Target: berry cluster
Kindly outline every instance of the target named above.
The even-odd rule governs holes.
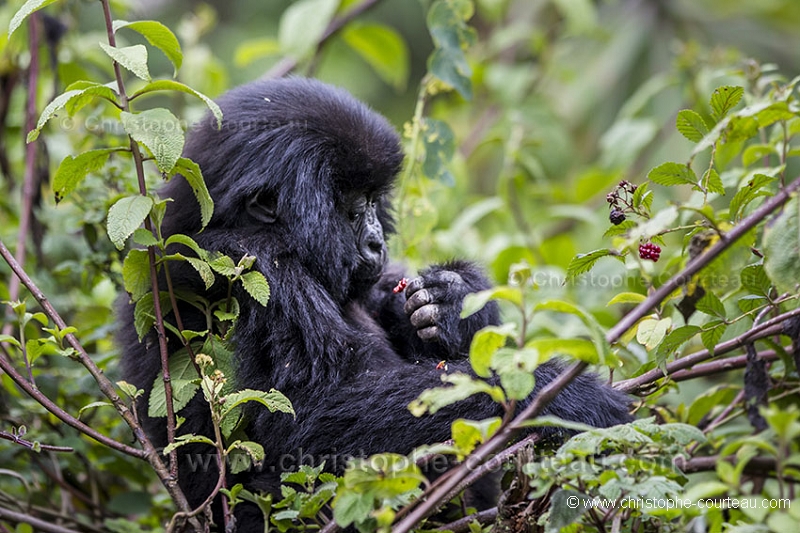
[[[607,194],[606,198],[611,210],[609,215],[609,219],[612,224],[616,225],[620,224],[626,220],[625,210],[632,211],[631,198],[638,186],[626,180],[621,180],[613,191]]]
[[[655,262],[660,258],[661,248],[657,245],[651,242],[648,242],[640,244],[639,249],[639,257],[644,260],[651,260]]]

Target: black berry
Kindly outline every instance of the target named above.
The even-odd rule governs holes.
[[[648,242],[640,244],[639,249],[639,257],[644,260],[651,260],[655,262],[660,258],[661,248],[657,245],[651,242]]]
[[[613,208],[610,212],[609,219],[612,224],[617,225],[625,221],[626,217],[623,211],[617,208]]]

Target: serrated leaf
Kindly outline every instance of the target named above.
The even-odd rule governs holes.
[[[195,395],[199,388],[199,376],[187,350],[183,348],[171,356],[169,360],[169,370],[172,388],[172,395],[174,411],[177,412],[184,408]],[[160,371],[152,386],[148,407],[148,416],[158,418],[167,416],[166,399],[163,376]]]
[[[768,300],[764,297],[757,296],[753,295],[747,295],[742,297],[737,300],[737,304],[739,308],[743,313],[747,313],[755,310],[762,307],[768,303]]]
[[[599,360],[597,348],[593,342],[586,339],[548,338],[542,339],[535,339],[526,343],[525,347],[534,349],[538,352],[540,362],[543,362],[552,357],[558,355],[568,356],[574,359],[586,362],[592,364],[596,364]]]
[[[184,177],[191,188],[200,207],[201,219],[201,229],[205,228],[213,216],[214,204],[202,175],[199,165],[187,158],[180,157],[177,161],[173,172]]]
[[[147,93],[161,91],[177,91],[192,95],[203,101],[209,109],[215,118],[217,123],[217,128],[221,128],[223,116],[221,109],[216,103],[207,96],[182,83],[172,80],[159,80],[149,83],[131,95],[130,99],[136,98]]]
[[[646,178],[657,184],[665,186],[672,186],[689,184],[690,185],[697,185],[697,178],[693,170],[685,164],[681,164],[672,162],[668,162],[660,165],[649,172]]]
[[[121,112],[120,117],[125,131],[136,141],[144,145],[153,155],[160,172],[165,173],[171,172],[180,158],[183,150],[185,139],[183,130],[178,119],[168,110],[164,108],[154,108],[136,114]]]
[[[123,263],[123,283],[126,291],[131,294],[131,298],[135,303],[151,290],[149,254],[146,250],[135,249],[129,251]]]
[[[771,290],[772,284],[762,263],[745,266],[742,270],[740,276],[742,287],[751,294],[760,296],[767,297]]]
[[[723,86],[716,89],[712,95],[710,101],[710,105],[713,111],[713,115],[716,120],[720,120],[734,107],[739,103],[744,94],[744,88],[737,86]]]
[[[674,351],[701,331],[700,326],[690,325],[686,325],[675,329],[668,334],[659,345],[658,349],[659,353],[668,354]]]
[[[339,6],[340,0],[299,0],[290,5],[282,14],[278,32],[278,39],[283,53],[297,59],[303,59],[313,51],[323,36],[327,27]]]
[[[737,219],[747,205],[759,197],[772,195],[771,191],[765,190],[768,186],[777,181],[777,178],[761,174],[757,174],[744,186],[739,188],[731,201],[729,209],[729,220],[733,221]]]
[[[33,13],[53,3],[58,0],[28,0],[13,16],[10,22],[8,30],[8,38],[10,38],[13,34],[21,25],[24,20]]]
[[[124,248],[126,240],[144,221],[147,217],[153,204],[152,198],[140,195],[136,195],[119,199],[109,210],[107,220],[107,231],[109,238],[120,251]]]
[[[118,105],[116,82],[103,85],[98,83],[84,80],[79,80],[69,85],[64,91],[80,90],[80,94],[69,99],[64,106],[70,116],[72,116],[81,109],[99,97],[112,103],[116,106]]]
[[[141,79],[147,81],[151,81],[151,76],[147,65],[148,55],[145,45],[136,45],[120,48],[113,47],[100,41],[99,45],[109,57]]]
[[[607,238],[626,234],[629,230],[637,226],[637,223],[631,220],[626,220],[621,223],[616,225],[611,225],[606,231],[603,235],[604,238]]]
[[[27,134],[26,142],[30,143],[37,139],[41,130],[48,121],[55,115],[58,110],[63,108],[71,99],[79,96],[84,91],[80,90],[71,90],[63,93],[54,98],[43,110],[38,120],[36,127]]]
[[[128,28],[141,34],[153,46],[161,50],[174,66],[174,74],[175,76],[182,63],[183,56],[180,44],[178,40],[169,28],[157,21],[139,21],[129,22],[122,20],[115,20],[113,23],[113,30],[115,33],[122,28]]]
[[[430,179],[440,181],[446,185],[451,186],[455,185],[455,180],[448,168],[455,151],[455,137],[449,126],[444,122],[429,118],[423,118],[422,137],[425,154],[425,158],[422,164],[422,172]]]
[[[708,323],[704,326],[704,330],[701,334],[701,340],[705,348],[713,355],[715,347],[725,332],[728,326],[722,320],[717,320]]]
[[[52,186],[55,196],[56,203],[60,202],[76,189],[88,174],[100,170],[105,164],[110,154],[118,149],[113,148],[92,150],[75,156],[67,156],[60,164],[53,177]]]
[[[294,415],[295,413],[291,403],[287,397],[275,389],[271,389],[267,391],[246,389],[225,395],[225,403],[221,412],[223,418],[237,406],[249,402],[254,402],[262,404],[271,412],[281,412]]]
[[[520,288],[503,285],[499,285],[490,289],[468,294],[464,299],[460,316],[462,319],[466,318],[479,311],[490,301],[507,301],[520,306],[522,302],[522,292]]]
[[[241,280],[245,289],[257,302],[263,306],[266,306],[269,300],[270,292],[270,288],[268,282],[261,272],[255,271],[245,272],[241,277]]]
[[[427,413],[433,414],[445,407],[479,393],[486,393],[494,400],[500,402],[505,401],[505,396],[500,388],[496,386],[492,386],[484,381],[474,379],[468,375],[460,373],[442,374],[441,379],[447,386],[433,388],[424,390],[418,397],[410,403],[408,407],[413,416],[419,417]]]
[[[725,189],[720,176],[717,171],[713,169],[709,169],[704,173],[702,181],[705,185],[706,190],[709,192],[718,194],[725,195]]]
[[[704,136],[708,133],[708,127],[702,117],[694,111],[688,109],[679,111],[676,120],[676,128],[681,134],[689,140],[696,143],[701,141]]]
[[[347,25],[342,34],[345,43],[349,46],[365,60],[382,80],[399,91],[404,89],[407,83],[410,63],[408,47],[400,34],[392,28],[382,24],[355,22]]]
[[[201,259],[190,257],[185,257],[185,259],[197,272],[200,276],[205,286],[206,290],[210,289],[213,285],[215,281],[215,277],[213,272],[208,263]]]
[[[619,260],[622,260],[618,253],[609,249],[599,249],[588,253],[576,255],[570,262],[567,268],[567,281],[573,280],[579,275],[590,271],[598,260],[603,257],[613,257]]]
[[[696,303],[696,309],[708,315],[722,319],[726,319],[726,312],[724,306],[718,297],[712,291],[707,291],[703,297]]]
[[[451,433],[454,443],[458,449],[457,459],[461,460],[468,455],[479,445],[487,441],[491,436],[495,434],[501,424],[502,419],[498,417],[494,417],[480,421],[476,421],[463,419],[457,419],[451,423]]]
[[[209,260],[209,264],[214,271],[224,276],[229,277],[236,275],[237,271],[236,267],[232,259],[225,255],[217,253]]]

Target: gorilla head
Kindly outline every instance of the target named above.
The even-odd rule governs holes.
[[[325,459],[327,467],[340,472],[347,457],[384,452],[408,453],[417,446],[449,439],[451,422],[457,418],[481,419],[503,415],[503,408],[485,395],[475,395],[426,417],[414,418],[406,407],[425,389],[440,386],[442,372],[471,372],[467,357],[472,336],[486,325],[499,324],[498,309],[493,303],[466,319],[459,318],[464,295],[491,287],[479,268],[463,260],[424,268],[400,294],[392,290],[404,273],[401,267],[387,262],[384,236],[393,230],[388,198],[403,159],[398,137],[386,120],[343,91],[313,80],[291,78],[256,82],[232,90],[218,101],[225,115],[221,130],[209,118],[192,131],[184,154],[199,164],[215,204],[214,217],[201,233],[199,207],[186,181],[178,176],[162,190],[171,200],[162,228],[164,235],[189,234],[206,250],[220,251],[236,260],[246,254],[256,257],[254,267],[267,278],[272,291],[266,308],[256,303],[237,285],[240,313],[235,332],[235,381],[240,388],[278,389],[292,401],[297,418],[255,406],[249,413],[247,435],[264,446],[266,457],[263,468],[228,478],[229,483],[241,482],[249,489],[279,493],[279,474],[303,461]],[[600,383],[594,375],[579,376],[546,409],[546,413],[601,428],[628,420],[628,397]],[[140,342],[135,333],[132,305],[121,311],[124,378],[146,392],[140,406],[141,421],[156,445],[166,445],[165,423],[147,416],[148,394],[161,369],[154,331]],[[190,456],[204,451],[197,446],[180,447],[180,483],[193,505],[202,503],[216,482],[216,463],[212,462],[201,472]],[[179,412],[185,420],[179,432],[213,435],[205,402],[200,394]],[[212,301],[220,298],[220,282],[207,292],[190,268],[177,268],[171,274],[176,289],[199,293]],[[207,327],[205,315],[190,305],[180,306],[184,328],[201,331]],[[557,376],[560,366],[552,361],[536,369],[537,390]],[[239,520],[240,531],[263,530],[257,519]],[[169,348],[175,352],[181,345],[173,340]],[[445,370],[436,363],[449,360]]]
[[[267,245],[275,256],[286,254],[300,261],[307,272],[322,284],[339,303],[369,288],[378,280],[386,260],[384,236],[394,230],[387,198],[403,160],[399,138],[387,121],[345,92],[308,79],[295,78],[281,81],[261,81],[237,88],[224,95],[218,102],[224,113],[223,127],[218,131],[213,120],[202,121],[187,143],[185,155],[200,165],[215,205],[215,214],[206,231],[233,230],[241,248]],[[165,195],[184,201],[170,209],[165,222],[165,233],[195,233],[200,225],[198,206],[191,201],[185,180],[175,180],[165,188]]]

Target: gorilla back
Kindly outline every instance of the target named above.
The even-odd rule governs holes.
[[[416,446],[450,438],[450,421],[460,417],[479,419],[502,415],[502,408],[485,395],[476,395],[427,417],[414,418],[406,406],[425,389],[442,385],[439,360],[448,359],[448,372],[470,372],[467,356],[472,335],[485,326],[500,323],[494,303],[463,321],[459,316],[463,296],[491,286],[478,267],[463,260],[424,268],[400,294],[392,290],[404,273],[400,267],[388,262],[384,238],[394,230],[388,200],[403,159],[398,136],[386,120],[343,91],[310,79],[293,78],[251,83],[232,90],[218,100],[224,114],[222,129],[207,119],[191,132],[184,154],[200,165],[215,205],[214,217],[201,233],[199,206],[185,180],[177,176],[161,192],[172,199],[162,226],[164,235],[189,234],[205,249],[221,252],[237,260],[246,254],[256,257],[254,268],[264,274],[272,290],[266,308],[253,301],[242,289],[234,293],[241,307],[234,338],[235,381],[239,388],[278,389],[292,401],[297,417],[255,408],[249,412],[248,437],[262,444],[267,454],[263,468],[235,477],[251,490],[279,491],[279,474],[305,460],[326,458],[328,467],[341,471],[346,457],[385,452],[407,453]],[[551,404],[546,413],[602,428],[629,420],[627,397],[600,383],[595,376],[585,374],[569,385]],[[145,429],[158,446],[166,443],[164,420],[147,417],[148,394],[161,369],[154,331],[140,343],[134,331],[132,305],[121,306],[124,379],[147,391],[139,410]],[[197,448],[182,447],[180,483],[193,505],[200,505],[216,484],[216,464],[206,463],[207,472],[198,472],[198,463],[188,460]],[[186,419],[179,432],[212,435],[207,406],[199,394],[179,414]],[[171,267],[174,286],[218,300],[227,289],[220,282],[206,292],[195,272]],[[205,330],[205,316],[188,305],[180,307],[184,329]],[[536,369],[537,389],[547,384],[561,370],[555,362]],[[259,530],[256,522],[239,520],[239,530]],[[174,338],[170,343],[171,353],[181,347]]]

